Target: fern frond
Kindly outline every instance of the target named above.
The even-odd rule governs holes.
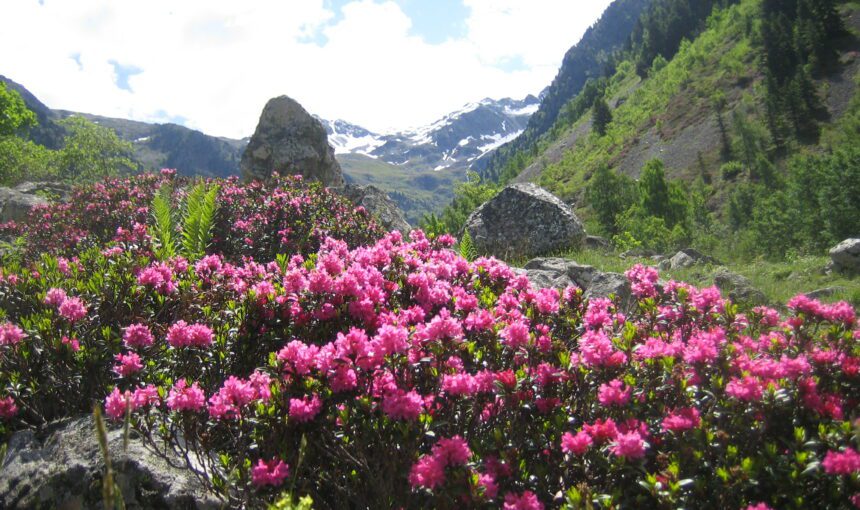
[[[203,257],[211,241],[217,206],[217,196],[219,189],[217,185],[209,187],[204,183],[199,183],[190,190],[186,198],[183,212],[182,243],[183,254],[190,260],[196,260]]]
[[[464,230],[463,236],[460,241],[459,251],[461,256],[465,259],[470,262],[476,259],[478,255],[477,250],[469,233],[468,230]]]
[[[153,198],[151,206],[151,211],[153,219],[153,224],[149,230],[155,246],[155,254],[158,259],[164,260],[175,256],[176,250],[174,238],[175,226],[171,205],[171,199],[172,191],[169,185],[165,184],[156,193]]]

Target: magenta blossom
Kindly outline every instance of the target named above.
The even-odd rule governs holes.
[[[289,476],[289,466],[279,459],[275,458],[267,461],[259,459],[257,463],[251,470],[252,483],[259,488],[267,485],[278,486],[282,484],[285,479]]]

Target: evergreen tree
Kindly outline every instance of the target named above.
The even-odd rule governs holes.
[[[591,178],[586,193],[586,199],[596,215],[599,223],[608,234],[617,234],[617,225],[616,221],[619,215],[625,211],[634,201],[632,181],[625,176],[615,173],[607,165],[601,165]]]
[[[592,108],[592,119],[593,123],[592,130],[601,136],[605,136],[608,125],[612,120],[612,114],[610,109],[603,96],[596,98]]]

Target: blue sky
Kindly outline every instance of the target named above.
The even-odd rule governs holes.
[[[4,4],[4,14],[9,21],[0,32],[0,47],[15,49],[0,53],[0,73],[23,84],[51,107],[154,122],[174,119],[213,135],[238,137],[252,133],[264,103],[274,95],[289,94],[311,112],[330,119],[340,118],[382,133],[427,124],[469,102],[488,97],[522,97],[539,92],[553,80],[565,52],[599,16],[611,0],[287,0],[149,0],[145,2],[106,2],[102,0],[11,0]],[[32,38],[33,33],[52,33],[52,38]]]

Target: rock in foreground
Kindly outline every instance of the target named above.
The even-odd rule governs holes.
[[[32,431],[26,430],[15,433],[9,441],[7,454],[0,470],[0,508],[11,509],[84,509],[102,507],[101,482],[105,466],[97,441],[93,418],[88,416],[58,423],[43,442],[38,440]],[[117,482],[127,509],[214,509],[222,506],[220,501],[204,492],[203,487],[191,472],[172,467],[164,460],[143,447],[139,440],[130,439],[127,453],[123,453],[123,430],[108,431],[108,443]]]
[[[469,216],[465,227],[479,253],[505,259],[526,258],[583,247],[586,235],[583,225],[569,206],[547,191],[531,183],[517,183],[504,188],[497,196],[482,205]]]
[[[256,130],[243,154],[240,166],[243,178],[247,180],[257,179],[264,180],[274,171],[291,174],[299,174],[308,179],[318,180],[326,186],[343,186],[343,177],[341,168],[335,158],[334,150],[328,143],[326,132],[320,121],[312,116],[296,101],[286,96],[280,96],[269,100],[262,113]]]

